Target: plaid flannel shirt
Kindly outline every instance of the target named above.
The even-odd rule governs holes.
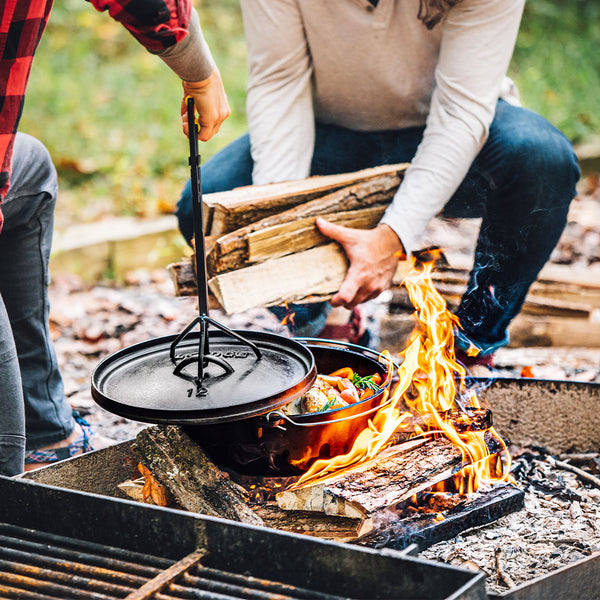
[[[46,25],[52,5],[52,0],[0,0],[0,203],[8,191],[11,160],[14,141],[23,107],[26,88],[34,55]],[[151,52],[158,52],[177,43],[186,36],[192,0],[89,0],[98,11],[108,11],[111,17],[118,21],[132,33],[137,40]],[[0,230],[3,219],[0,208]]]

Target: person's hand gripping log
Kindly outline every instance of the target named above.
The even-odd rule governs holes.
[[[350,309],[361,303],[375,298],[383,291],[389,288],[399,261],[405,255],[403,245],[394,231],[387,224],[381,224],[370,230],[353,229],[334,224],[319,217],[316,222],[318,228],[324,235],[339,243],[343,248],[350,263],[346,276],[339,289],[330,301],[333,306],[343,306]]]

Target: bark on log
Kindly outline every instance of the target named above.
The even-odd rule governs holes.
[[[316,217],[308,217],[259,230],[251,233],[247,236],[248,256],[248,264],[258,263],[309,249],[330,242],[330,239],[321,234],[316,225]],[[379,205],[365,209],[322,215],[329,221],[347,227],[361,229],[372,229],[379,223],[387,207]]]
[[[262,521],[245,502],[242,488],[233,482],[222,473],[198,445],[190,439],[179,426],[151,426],[138,433],[135,444],[135,449],[143,464],[150,470],[157,480],[169,490],[180,505],[186,510],[262,526]]]
[[[303,487],[282,492],[277,495],[278,505],[285,510],[319,510],[331,515],[339,515],[354,518],[369,519],[378,511],[387,507],[396,505],[417,493],[451,477],[463,458],[460,450],[445,438],[439,438],[401,451],[393,452],[403,445],[387,449],[371,460],[360,465],[356,468],[346,470],[324,481]]]
[[[331,193],[343,187],[347,187],[358,182],[364,182],[383,175],[403,175],[409,163],[392,165],[385,165],[356,172],[323,176],[316,176],[301,180],[258,186],[250,186],[239,188],[226,192],[204,195],[205,233],[209,235],[222,235],[243,227],[277,213],[285,211],[293,207]]]
[[[489,429],[493,424],[493,419],[492,410],[485,408],[468,408],[463,411],[457,409],[453,409],[445,412],[440,415],[445,422],[449,422],[460,433],[482,431]],[[401,429],[396,430],[391,439],[391,444],[405,442],[410,435],[414,435],[418,427],[421,430],[427,430],[436,429],[436,421],[432,415],[426,414],[412,416],[403,422]]]
[[[180,262],[171,264],[167,266],[167,270],[170,276],[174,286],[175,296],[179,297],[190,296],[198,297],[197,278],[192,257]],[[209,290],[208,299],[209,309],[220,309],[222,306],[214,295]]]
[[[372,521],[368,520],[356,519],[326,515],[308,511],[296,511],[292,512],[280,509],[274,501],[266,504],[252,507],[254,511],[263,521],[265,526],[280,530],[307,535],[340,542],[351,542],[368,533],[372,530]]]
[[[218,238],[213,248],[207,255],[207,268],[211,277],[248,265],[249,256],[248,243],[248,236],[254,232],[285,223],[295,222],[301,219],[368,208],[378,205],[385,208],[391,201],[401,182],[401,177],[397,175],[383,175],[336,191],[260,220],[252,222],[248,225]]]

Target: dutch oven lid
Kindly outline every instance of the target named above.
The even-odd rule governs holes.
[[[210,362],[205,365],[202,381],[194,380],[193,374],[198,362],[199,333],[195,332],[178,343],[174,359],[180,363],[189,359],[190,364],[177,374],[171,349],[177,335],[155,338],[123,349],[102,360],[92,373],[92,396],[97,403],[108,411],[130,419],[144,422],[198,425],[239,420],[263,414],[287,404],[307,391],[315,381],[317,373],[313,355],[305,345],[295,340],[267,332],[240,331],[236,332],[259,347],[261,355],[259,359],[245,343],[220,331],[209,331],[210,353],[218,361],[227,361],[232,368],[231,373],[221,367],[220,362]]]

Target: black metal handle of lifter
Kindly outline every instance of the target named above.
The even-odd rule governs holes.
[[[203,215],[200,170],[200,157],[198,151],[198,127],[195,117],[195,105],[193,97],[187,97],[187,104],[190,153],[189,162],[191,173],[191,185],[193,208],[193,216],[197,285],[200,316],[208,315],[208,294],[206,270],[205,247],[203,228]]]
[[[191,184],[193,211],[193,221],[199,316],[177,337],[171,348],[171,360],[175,363],[175,347],[195,325],[199,324],[200,330],[198,354],[198,374],[197,379],[200,383],[203,380],[205,361],[213,362],[220,365],[229,373],[234,371],[225,360],[210,355],[208,328],[210,323],[250,347],[258,359],[263,355],[257,345],[215,321],[208,316],[208,291],[204,233],[203,228],[203,213],[200,168],[200,158],[198,150],[198,126],[195,116],[195,103],[193,97],[187,97],[187,110],[189,133],[189,144],[190,150],[189,163],[191,171]],[[175,369],[175,374],[182,376],[182,368],[191,361],[186,360]]]

